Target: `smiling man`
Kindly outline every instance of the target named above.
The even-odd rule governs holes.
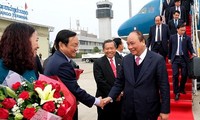
[[[117,57],[116,56],[116,45],[114,41],[112,40],[105,40],[103,44],[103,50],[105,54],[104,56],[98,59],[94,62],[93,68],[93,72],[94,76],[97,86],[96,97],[102,96],[103,97],[107,97],[111,89],[114,84],[115,79],[119,73],[119,72],[121,68],[121,58]],[[121,93],[118,97],[118,99],[114,100],[114,102],[113,103],[109,103],[104,109],[102,109],[99,107],[97,107],[98,119],[96,120],[122,120],[120,119],[121,109],[121,98],[122,94]]]
[[[157,120],[159,115],[160,115],[161,120],[168,120],[168,115],[170,111],[170,93],[169,88],[168,77],[164,58],[160,55],[154,52],[150,51],[146,48],[145,41],[144,37],[141,32],[137,31],[132,31],[129,35],[127,39],[128,50],[129,49],[131,53],[127,55],[123,58],[121,71],[118,73],[120,73],[116,80],[114,85],[111,90],[107,98],[103,99],[105,104],[110,102],[116,99],[123,90],[122,107],[121,120]]]
[[[72,31],[68,30],[61,30],[57,35],[54,43],[57,50],[54,53],[49,59],[46,65],[44,72],[45,75],[50,76],[58,76],[61,80],[72,93],[76,98],[76,99],[84,104],[89,107],[92,107],[95,103],[95,105],[100,106],[101,104],[102,103],[100,98],[96,98],[87,93],[85,90],[81,89],[77,82],[75,71],[73,67],[70,62],[71,60],[72,57],[73,59],[76,55],[77,50],[78,52],[79,41],[76,33]],[[75,116],[73,120],[77,120],[78,119],[78,115],[76,113]]]

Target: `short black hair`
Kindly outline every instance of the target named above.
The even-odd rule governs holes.
[[[186,26],[185,25],[183,22],[182,24],[178,24],[177,26],[177,30],[178,29]]]
[[[62,30],[60,31],[59,31],[56,37],[55,42],[55,46],[58,51],[59,49],[59,42],[61,42],[67,45],[69,42],[69,38],[72,37],[76,36],[77,34],[75,32],[68,30]]]
[[[173,14],[177,13],[180,14],[180,11],[179,10],[175,10],[173,13]]]
[[[118,48],[120,44],[121,46],[122,42],[121,38],[114,38],[113,41],[115,42],[116,46],[116,48]]]
[[[107,40],[105,40],[102,45],[103,50],[105,47],[106,42],[107,43],[112,43],[110,42],[114,43],[115,49],[116,47],[116,45],[114,41],[109,39]]]
[[[182,0],[180,0],[174,0],[174,2],[178,2]]]

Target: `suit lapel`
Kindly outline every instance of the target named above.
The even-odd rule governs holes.
[[[117,74],[118,76],[118,73],[121,67],[121,60],[118,59],[120,58],[115,57],[115,61]]]
[[[152,58],[149,52],[150,51],[147,51],[147,55],[145,57],[143,61],[143,66],[142,64],[141,70],[138,76],[136,83],[136,85],[143,81],[145,79],[142,79],[142,77],[147,70],[148,67],[150,67],[152,60]]]
[[[106,63],[104,64],[105,66],[104,65],[105,71],[107,68],[107,70],[114,78],[114,74],[110,65],[110,63],[106,56],[104,56],[103,59],[103,63]]]
[[[131,55],[128,56],[130,57],[127,57],[126,63],[122,64],[124,65],[124,69],[128,69],[127,73],[130,75],[127,75],[131,77],[128,79],[130,83],[134,86],[135,85],[135,81],[134,70],[134,65],[135,59],[134,61],[134,57],[131,53]]]

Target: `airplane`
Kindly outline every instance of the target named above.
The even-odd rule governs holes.
[[[149,33],[149,29],[152,25],[156,24],[154,22],[155,15],[156,16],[161,14],[162,6],[162,4],[163,0],[151,0],[150,2],[145,5],[144,6],[137,14],[126,21],[119,27],[118,31],[118,35],[121,36],[128,36],[128,34],[132,31],[136,29],[142,32],[144,35]],[[200,28],[200,19],[198,19],[198,31]],[[195,0],[193,1],[197,1],[198,5],[200,4],[200,0]],[[198,18],[200,15],[200,11],[198,14]],[[199,6],[198,9],[200,9]]]

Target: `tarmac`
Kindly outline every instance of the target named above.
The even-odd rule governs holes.
[[[82,89],[86,90],[88,93],[94,96],[95,96],[96,89],[96,85],[93,74],[93,63],[86,63],[82,61],[80,60],[82,59],[75,59],[75,62],[81,67],[79,68],[84,70],[84,71],[81,75],[78,81],[78,83]],[[94,106],[90,108],[81,103],[79,103],[78,108],[78,119],[81,120],[97,120],[97,112],[95,104]],[[193,96],[193,104],[192,108],[194,117],[194,120],[200,120],[200,90],[194,95]]]

